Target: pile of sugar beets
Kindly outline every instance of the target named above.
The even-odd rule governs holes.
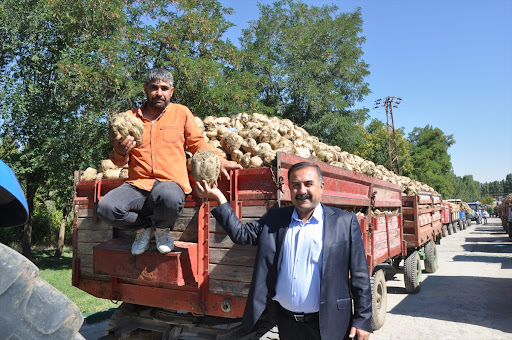
[[[257,113],[240,113],[230,118],[209,116],[203,120],[195,117],[198,126],[206,141],[217,149],[224,158],[237,162],[245,168],[254,168],[272,165],[278,151],[289,153],[308,159],[320,161],[349,170],[365,174],[389,182],[400,185],[402,189],[402,195],[415,195],[419,192],[435,192],[434,188],[405,176],[399,176],[381,165],[377,165],[356,155],[343,151],[337,146],[331,146],[322,142],[316,137],[311,135],[303,128],[296,125],[291,120],[272,117]],[[122,138],[131,133],[139,143],[143,130],[141,121],[119,114],[113,116],[110,121],[110,139],[115,138],[115,134],[121,134]],[[105,178],[127,178],[127,168],[119,169],[108,160],[103,160],[98,170],[89,167],[82,176],[82,180],[89,180]],[[188,151],[189,165],[192,160],[192,156]],[[203,163],[207,157],[202,154]]]

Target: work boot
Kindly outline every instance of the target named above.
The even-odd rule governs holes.
[[[133,255],[139,255],[145,252],[149,247],[149,242],[153,234],[153,228],[149,227],[150,228],[142,228],[136,231],[136,236],[134,242],[133,242],[131,251]]]
[[[155,236],[157,248],[160,253],[165,254],[166,254],[172,251],[174,247],[174,242],[170,234],[170,230],[167,228],[156,228],[155,231]]]

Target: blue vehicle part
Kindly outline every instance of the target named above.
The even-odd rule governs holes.
[[[19,226],[24,224],[27,222],[29,214],[28,209],[28,205],[21,187],[14,173],[4,162],[0,160],[0,227],[4,227]]]

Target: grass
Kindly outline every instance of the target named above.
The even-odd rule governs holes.
[[[72,285],[72,248],[64,248],[61,258],[54,258],[55,249],[39,250],[34,250],[32,254],[34,262],[39,268],[39,276],[61,292],[77,305],[82,314],[87,314],[95,312],[107,310],[118,306],[109,300],[97,298],[73,286]]]

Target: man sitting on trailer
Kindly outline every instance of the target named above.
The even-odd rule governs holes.
[[[113,143],[113,149],[110,154],[110,159],[118,166],[129,165],[129,177],[126,183],[115,189],[110,191],[100,200],[96,213],[104,221],[115,228],[136,230],[136,236],[131,250],[133,255],[140,255],[148,249],[151,237],[154,233],[158,251],[165,254],[173,251],[174,245],[170,232],[181,213],[185,202],[185,198],[192,190],[188,177],[185,150],[185,146],[193,153],[208,148],[216,152],[214,147],[208,144],[200,133],[192,113],[186,106],[169,102],[174,91],[172,74],[168,71],[157,67],[149,71],[145,80],[144,91],[148,100],[140,107],[127,111],[142,121],[144,128],[141,145],[137,146],[133,136],[129,135],[122,141],[119,135]],[[221,173],[228,177],[229,169],[242,169],[240,165],[220,157]]]
[[[320,203],[324,186],[321,169],[314,163],[302,162],[293,165],[288,172],[288,179],[293,206],[271,209],[261,219],[244,224],[239,220],[219,188],[209,186],[205,181],[195,184],[198,196],[216,200],[219,205],[211,212],[235,243],[258,245],[258,250],[252,280],[243,318],[243,326],[249,333],[266,309],[278,325],[280,340],[308,339],[328,339],[353,338],[357,335],[358,340],[368,340],[371,332],[372,297],[368,270],[360,227],[356,215],[343,210],[326,206]]]

